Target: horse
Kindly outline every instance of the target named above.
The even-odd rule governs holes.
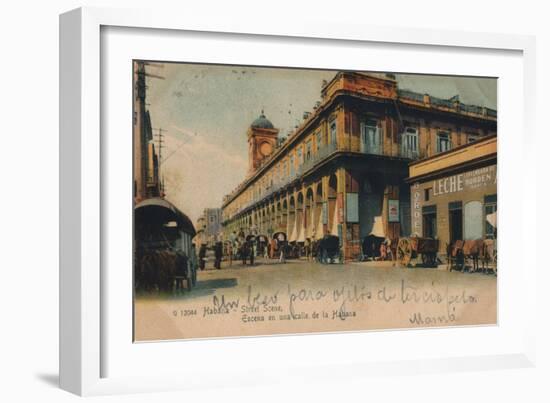
[[[464,241],[463,253],[466,260],[468,257],[472,262],[472,266],[469,270],[470,273],[473,273],[479,271],[479,258],[481,255],[484,248],[484,239],[476,239],[474,240],[468,240]]]
[[[493,239],[485,239],[483,243],[483,247],[481,255],[482,269],[483,273],[488,273],[490,269],[489,265],[490,263],[494,264],[494,268],[492,270],[495,275],[497,270],[496,265],[496,241]]]
[[[460,266],[460,270],[463,271],[465,262],[463,250],[464,244],[464,240],[457,240],[453,243],[448,243],[446,246],[447,263],[448,271],[452,271],[454,266],[457,270]]]
[[[176,276],[183,277],[189,282],[191,277],[188,262],[188,257],[184,254],[179,252],[163,249],[165,250],[151,250],[144,253],[136,264],[136,288],[149,292],[155,290],[159,292],[167,292],[172,291],[174,284],[174,280]]]

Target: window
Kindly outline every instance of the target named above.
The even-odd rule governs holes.
[[[367,119],[361,126],[361,151],[365,153],[380,154],[381,150],[381,137],[380,130],[378,126],[378,121],[374,119]]]
[[[424,190],[424,201],[428,201],[430,200],[430,196],[432,189],[433,188],[428,188]]]
[[[402,136],[402,155],[407,158],[418,158],[419,143],[418,136],[418,129],[411,127],[407,127],[404,132]]]
[[[451,140],[450,133],[448,132],[442,131],[437,134],[437,151],[438,153],[447,151],[451,149]]]
[[[294,167],[295,169],[294,162],[294,156],[292,153],[290,156],[290,176],[293,176],[294,174]]]
[[[302,146],[299,146],[297,150],[297,161],[298,165],[301,165],[303,162],[303,153]]]
[[[458,240],[463,240],[463,224],[462,205],[461,201],[449,202],[449,230],[450,242],[453,243]]]
[[[484,200],[485,230],[485,238],[492,239],[496,239],[496,235],[497,229],[496,225],[497,213],[497,194],[493,195],[485,196]]]
[[[319,130],[316,134],[316,148],[318,152],[321,148],[322,144],[322,132],[320,131]]]
[[[309,139],[306,143],[306,152],[305,157],[306,161],[310,160],[312,151],[312,141],[310,140]]]
[[[337,136],[337,126],[336,119],[334,119],[330,122],[329,126],[330,130],[330,136],[329,143],[332,144],[336,144]]]

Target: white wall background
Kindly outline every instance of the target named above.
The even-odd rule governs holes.
[[[81,5],[120,7],[155,7],[179,5],[186,14],[247,15],[251,18],[298,19],[310,14],[328,21],[332,19],[377,25],[388,25],[529,34],[537,35],[538,91],[537,95],[539,152],[539,200],[547,200],[547,186],[542,186],[548,167],[544,151],[548,144],[548,132],[542,124],[546,115],[550,65],[550,32],[545,2],[526,0],[515,2],[464,0],[459,2],[407,0],[368,2],[359,0],[356,5],[333,1],[302,2],[282,0],[268,2],[222,1],[172,1],[154,0],[86,1],[58,0],[54,2],[21,0],[4,3],[0,15],[0,130],[2,150],[1,164],[2,180],[0,201],[0,400],[8,402],[24,401],[61,402],[77,400],[74,396],[57,389],[58,325],[58,80],[58,14]],[[284,385],[243,390],[220,390],[133,396],[94,398],[107,401],[238,401],[305,401],[424,401],[467,402],[549,401],[548,381],[550,368],[547,283],[549,258],[542,259],[546,247],[542,221],[547,217],[542,216],[537,237],[533,236],[533,251],[540,251],[541,274],[539,279],[540,329],[538,344],[539,365],[537,369],[390,378],[354,379],[348,384],[312,384],[289,388]],[[538,213],[545,214],[545,206],[539,202]]]

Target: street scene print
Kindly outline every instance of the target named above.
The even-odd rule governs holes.
[[[208,338],[483,325],[497,324],[497,78],[358,71],[202,64],[134,60],[131,67],[133,74],[133,328],[134,342]]]

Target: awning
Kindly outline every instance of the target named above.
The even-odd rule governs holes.
[[[194,237],[197,234],[190,219],[176,207],[171,203],[165,199],[159,198],[148,198],[135,205],[134,210],[135,221],[147,222],[153,225],[163,226],[168,223],[174,221],[176,222],[179,230],[189,234]]]
[[[317,225],[317,229],[315,231],[315,238],[318,239],[322,239],[324,235],[323,216],[322,212],[323,211],[319,212],[319,216]]]
[[[494,227],[496,228],[497,226],[497,212],[496,211],[492,213],[491,213],[486,216],[486,221]]]
[[[304,225],[303,211],[299,210],[297,214],[297,221],[298,225],[297,236],[297,242],[305,242],[305,231],[303,223]]]
[[[338,236],[338,204],[336,203],[334,203],[334,208],[333,219],[332,228],[330,234],[336,236]]]
[[[316,226],[315,217],[315,208],[311,207],[309,210],[309,217],[307,217],[306,228],[306,237],[310,238],[310,239],[314,237],[315,231],[315,224]]]
[[[292,230],[290,231],[290,235],[288,240],[289,242],[293,242],[296,241],[297,237],[296,219],[294,219],[292,225]]]
[[[374,218],[374,222],[372,230],[369,235],[373,235],[378,237],[385,238],[386,236],[384,230],[383,222],[382,220],[382,216],[375,216]]]

